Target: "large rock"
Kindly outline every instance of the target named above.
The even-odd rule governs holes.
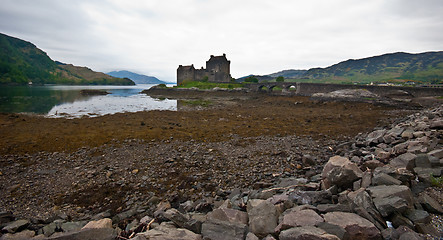
[[[256,234],[254,234],[250,232],[249,232],[246,237],[246,240],[261,240],[256,236],[254,235]]]
[[[2,228],[2,226],[6,223],[12,222],[15,219],[12,213],[13,212],[4,211],[2,212],[0,212],[0,228]]]
[[[26,228],[30,223],[28,220],[18,220],[13,222],[12,222],[5,226],[2,230],[2,232],[7,233],[14,233],[22,230]]]
[[[215,220],[210,220],[202,224],[202,228],[201,232],[203,237],[213,240],[222,240],[226,239],[241,240],[245,239],[248,232],[248,228],[246,224],[238,223],[234,223],[225,221]]]
[[[434,150],[428,153],[429,156],[432,156],[440,159],[443,158],[443,149],[438,149]]]
[[[380,173],[375,173],[372,179],[372,185],[400,185],[402,182],[389,175],[382,172],[378,172]]]
[[[389,186],[383,185],[380,186],[370,187],[367,189],[373,199],[374,204],[382,216],[386,217],[395,212],[399,212],[401,213],[413,207],[413,197],[412,193],[408,187],[403,185],[391,185]]]
[[[204,238],[208,238],[213,240],[224,239],[245,239],[248,229],[247,225],[248,223],[248,216],[246,212],[244,212],[232,209],[223,208],[219,208],[207,214],[207,221],[202,224],[202,228],[201,232]]]
[[[389,164],[390,165],[396,168],[405,168],[410,171],[412,171],[415,166],[415,158],[418,157],[414,154],[410,153],[405,153],[391,160]]]
[[[348,237],[345,229],[337,225],[335,225],[325,222],[323,222],[318,224],[318,228],[322,229],[323,230],[327,233],[337,236],[340,239],[348,239]]]
[[[276,208],[271,202],[264,200],[249,200],[248,203],[247,209],[249,220],[249,228],[250,232],[254,233],[258,238],[263,238],[270,234],[274,233],[275,229],[277,226],[278,217],[278,213]]]
[[[367,144],[370,145],[375,145],[379,143],[383,142],[383,138],[387,131],[388,130],[383,129],[381,130],[377,130],[370,133],[368,135],[366,138]]]
[[[320,222],[324,222],[324,219],[320,216],[314,211],[310,209],[307,209],[298,211],[293,210],[283,216],[283,220],[280,223],[278,227],[277,227],[279,231],[288,229],[293,227],[306,226],[315,226],[319,224]]]
[[[58,235],[59,236],[49,238],[49,239],[54,240],[112,240],[116,239],[117,235],[117,231],[111,228],[87,228],[89,229],[84,229],[80,231],[71,232]]]
[[[439,214],[443,214],[443,207],[434,199],[427,194],[426,193],[422,193],[419,197],[419,202],[424,208],[426,210],[429,212]]]
[[[62,223],[61,228],[63,231],[64,232],[71,232],[81,230],[81,228],[85,226],[88,223],[85,221],[81,221],[77,222],[72,222]]]
[[[304,191],[296,189],[297,190],[292,191],[289,196],[289,200],[300,205],[308,204],[313,205],[325,203],[329,203],[332,196],[331,192],[327,190],[317,191]]]
[[[105,218],[100,220],[88,222],[82,229],[91,229],[108,228],[112,228],[112,220],[108,218]]]
[[[340,212],[331,212],[324,215],[325,222],[335,225],[339,226],[346,230],[346,234],[348,235],[349,239],[381,239],[381,232],[377,229],[375,225],[366,219],[361,217],[356,214],[352,213]]]
[[[428,212],[423,210],[412,209],[408,211],[407,211],[405,215],[406,217],[414,223],[421,223],[426,224],[430,222],[431,221],[431,217]]]
[[[154,229],[152,229],[146,232],[139,233],[136,235],[138,239],[143,240],[141,239],[152,240],[170,240],[174,239],[185,240],[200,240],[202,239],[201,235],[197,234],[194,233],[186,229],[178,228],[173,228],[166,225],[162,223],[162,224]]]
[[[245,212],[237,210],[225,208],[218,208],[209,213],[208,212],[207,218],[210,220],[214,220],[225,221],[233,223],[237,223],[248,224],[248,214]]]
[[[198,221],[190,218],[190,217],[178,211],[177,209],[171,208],[162,213],[163,217],[171,221],[178,226],[178,227],[187,229],[196,233],[200,233],[201,231],[201,222]]]
[[[426,168],[431,168],[431,164],[429,160],[429,156],[426,154],[418,154],[415,159],[415,167]]]
[[[25,230],[14,234],[8,233],[0,237],[0,240],[25,240],[33,238],[35,236],[35,232],[30,230]]]
[[[362,172],[355,163],[353,163],[347,158],[339,156],[331,157],[323,169],[322,173],[322,177],[324,181],[325,187],[328,188],[333,185],[337,185],[339,187],[347,187],[352,186],[353,182],[358,179],[362,177]]]
[[[282,231],[279,236],[279,240],[311,240],[309,239],[316,240],[337,240],[341,239],[334,235],[326,233],[325,231],[319,228],[312,226],[305,226],[303,227],[297,227]]]

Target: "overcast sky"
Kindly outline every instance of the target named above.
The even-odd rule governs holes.
[[[314,67],[325,67],[349,59],[356,59],[400,51],[414,53],[443,50],[443,0],[369,0],[365,1],[347,0],[75,0],[0,0],[0,32],[32,42],[49,55],[52,59],[81,66],[87,66],[96,71],[128,70],[157,77],[167,81],[175,81],[178,64],[187,65],[194,64],[197,68],[204,66],[210,55],[226,54],[231,63],[231,75],[236,78],[251,74],[268,74],[287,69],[308,69]]]

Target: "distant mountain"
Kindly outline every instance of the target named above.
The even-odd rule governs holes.
[[[414,54],[399,52],[355,60],[350,60],[344,61],[326,68],[316,68],[310,69],[299,78],[306,79],[329,80],[335,82],[358,82],[363,83],[381,81],[414,81],[424,83],[443,84],[443,51],[438,52],[427,52],[418,54]]]
[[[108,72],[107,74],[114,77],[125,78],[131,79],[133,81],[137,84],[164,84],[167,82],[162,81],[157,78],[152,76],[148,76],[140,74],[135,73],[128,71],[122,70],[124,71],[116,71]]]
[[[65,64],[53,61],[46,53],[38,48],[32,43],[0,33],[0,84],[15,84],[22,85],[31,82],[34,84],[61,84],[100,85],[131,85],[135,84],[131,80],[112,77],[103,73],[95,72],[88,68],[84,67],[77,67],[70,64]]]
[[[308,71],[306,70],[297,70],[291,69],[289,70],[285,70],[275,73],[267,75],[268,76],[275,78],[281,76],[285,78],[298,78],[302,76]]]

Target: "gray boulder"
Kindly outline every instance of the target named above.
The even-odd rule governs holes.
[[[434,150],[428,153],[429,156],[432,156],[440,159],[443,158],[443,149],[438,149]]]
[[[383,142],[383,138],[387,131],[388,130],[383,129],[381,130],[377,130],[370,133],[368,135],[366,138],[367,145],[375,145],[379,143]]]
[[[431,164],[429,160],[429,156],[426,154],[418,154],[415,159],[415,167],[426,168],[431,168]]]
[[[12,222],[6,225],[2,230],[2,232],[7,233],[14,233],[22,230],[26,228],[30,223],[28,220],[18,220],[13,222]]]
[[[322,173],[322,177],[324,181],[325,188],[329,188],[333,185],[337,185],[339,187],[347,187],[352,186],[353,182],[358,179],[362,177],[362,172],[355,163],[353,163],[347,158],[339,156],[331,157],[323,169]]]
[[[226,239],[241,240],[245,239],[248,232],[248,228],[246,224],[238,223],[233,223],[225,221],[213,220],[202,223],[202,228],[201,232],[203,237],[213,240],[222,240]]]
[[[71,232],[80,230],[88,223],[85,221],[80,221],[78,222],[70,222],[62,223],[61,228],[63,232]]]
[[[372,185],[401,185],[402,182],[389,175],[382,172],[378,173],[375,173],[372,179]]]
[[[390,165],[396,168],[405,168],[408,170],[412,171],[415,166],[415,158],[418,157],[414,154],[410,153],[405,153],[391,160],[389,164]]]
[[[246,235],[246,240],[261,240],[256,236],[254,236],[256,235],[250,232]]]
[[[249,220],[249,228],[250,232],[254,233],[257,237],[262,238],[266,237],[269,234],[273,234],[277,225],[278,217],[278,213],[276,208],[271,202],[264,200],[249,200],[248,203],[247,209]]]
[[[370,187],[367,189],[372,197],[375,206],[382,216],[386,217],[395,212],[399,212],[401,213],[413,207],[413,197],[412,193],[408,187],[403,185],[391,185],[389,186],[383,185],[380,186]]]
[[[171,208],[162,213],[163,217],[171,221],[178,226],[178,227],[187,229],[196,233],[200,233],[201,231],[201,222],[198,221],[190,218],[190,217],[178,211],[177,209]]]
[[[306,209],[298,211],[291,209],[292,210],[285,214],[284,215],[282,220],[277,228],[278,231],[285,230],[293,227],[306,226],[315,226],[319,224],[320,222],[324,222],[324,219],[314,211],[310,209]]]
[[[245,239],[248,229],[247,222],[248,224],[248,214],[244,212],[232,209],[223,208],[219,208],[207,214],[207,220],[202,224],[202,228],[201,232],[204,238],[208,238],[213,240],[222,239]]]
[[[411,209],[406,212],[405,216],[414,223],[422,223],[426,224],[430,222],[431,221],[431,217],[428,212],[423,210]]]
[[[319,228],[312,226],[306,226],[302,227],[297,227],[282,231],[279,236],[279,240],[307,240],[311,239],[316,240],[337,240],[341,239],[339,238],[335,235],[329,234],[325,231]]]
[[[162,223],[162,224],[154,229],[145,232],[139,233],[136,235],[138,239],[143,240],[143,239],[150,240],[170,240],[174,239],[183,240],[200,240],[202,239],[201,235],[197,234],[194,233],[186,229],[178,228],[174,228]]]
[[[20,232],[12,234],[13,233],[8,233],[0,237],[0,240],[25,240],[33,238],[35,235],[35,231],[27,230],[25,230]]]
[[[349,239],[381,239],[381,234],[375,225],[366,219],[361,217],[358,215],[353,213],[339,212],[331,212],[325,214],[324,217],[325,222],[330,224],[339,226],[346,230],[346,234],[348,235]]]
[[[47,238],[49,239],[54,240],[112,240],[116,239],[117,235],[117,231],[111,228],[87,228],[89,229],[84,229],[80,231],[71,232],[58,235],[59,236]]]
[[[437,214],[443,214],[443,207],[434,199],[427,194],[425,193],[421,193],[418,199],[419,203],[423,206],[423,208],[429,212]]]

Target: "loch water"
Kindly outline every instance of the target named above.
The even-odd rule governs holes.
[[[55,117],[74,118],[87,116],[92,117],[123,112],[133,112],[155,110],[177,110],[177,100],[163,99],[155,99],[140,92],[155,85],[145,84],[141,85],[127,86],[72,86],[56,85],[34,86],[0,86],[0,112],[7,113],[20,113],[37,114],[49,117]],[[86,96],[81,94],[81,90],[104,90],[111,94],[106,95],[92,96]]]

